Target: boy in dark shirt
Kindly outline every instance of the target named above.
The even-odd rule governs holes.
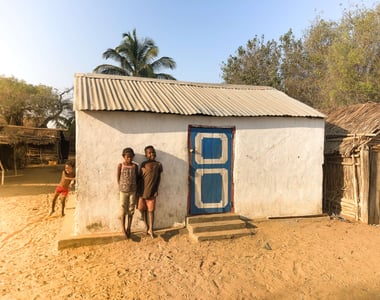
[[[149,145],[144,149],[147,160],[141,164],[140,173],[141,183],[142,187],[141,194],[138,205],[138,209],[139,209],[146,224],[147,230],[147,234],[153,238],[154,237],[153,233],[154,215],[156,200],[158,194],[158,190],[163,169],[162,164],[155,160],[156,156],[156,152],[153,146]]]

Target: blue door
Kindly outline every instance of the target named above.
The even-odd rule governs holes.
[[[233,128],[216,128],[194,127],[189,127],[189,141],[190,163],[190,214],[201,214],[231,212],[232,204],[232,148]]]

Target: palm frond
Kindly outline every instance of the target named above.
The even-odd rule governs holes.
[[[172,58],[168,57],[162,57],[152,63],[153,68],[156,69],[163,68],[161,67],[173,69],[176,68],[176,64],[174,60]]]
[[[155,73],[155,77],[153,77],[159,79],[172,80],[176,80],[176,78],[169,74],[163,73]]]
[[[130,76],[130,75],[127,70],[116,66],[107,64],[103,64],[96,67],[93,71],[95,73],[101,74],[116,75],[126,76]]]

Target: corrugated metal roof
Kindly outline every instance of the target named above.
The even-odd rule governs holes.
[[[270,87],[239,85],[212,84],[185,82],[136,77],[119,76],[95,74],[76,74],[74,86],[75,95],[74,110],[111,111],[119,110],[124,111],[133,111],[187,115],[201,115],[221,117],[230,116],[280,116],[325,118],[323,114],[275,89]]]

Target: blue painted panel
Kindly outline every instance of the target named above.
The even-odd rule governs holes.
[[[202,149],[203,149],[202,153],[202,157],[206,159],[213,159],[220,158],[222,153],[222,143],[220,139],[221,138],[203,138],[202,141]]]
[[[201,201],[204,203],[217,203],[221,201],[222,197],[222,186],[223,182],[222,181],[222,176],[219,174],[214,174],[216,173],[212,174],[205,174],[202,176],[201,183],[202,188],[201,191]],[[205,188],[205,187],[209,187],[210,188]]]

